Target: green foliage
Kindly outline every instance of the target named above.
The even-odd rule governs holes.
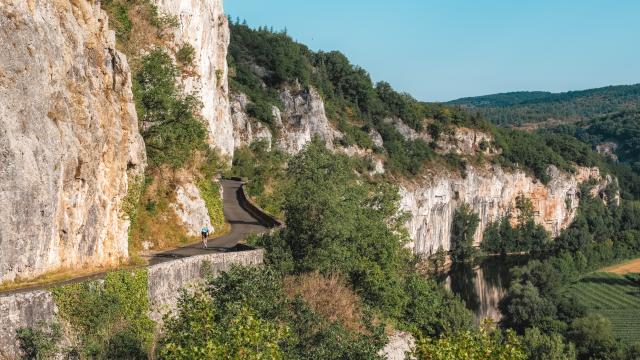
[[[377,359],[376,354],[384,344],[383,329],[367,323],[364,333],[348,331],[340,321],[330,321],[316,313],[300,298],[291,299],[285,295],[282,277],[269,269],[233,266],[229,271],[208,280],[204,293],[198,292],[193,295],[183,294],[178,306],[178,314],[166,321],[160,352],[161,358],[217,358],[219,354],[229,354],[230,358],[254,358],[256,348],[269,351],[261,351],[263,358],[312,359]]]
[[[44,360],[52,358],[58,353],[59,347],[58,343],[62,338],[62,330],[58,323],[47,324],[41,323],[36,328],[25,327],[17,329],[16,336],[22,353],[20,358],[24,360]]]
[[[404,218],[398,214],[398,194],[396,189],[388,184],[363,182],[352,170],[349,160],[344,156],[333,154],[325,148],[324,144],[316,139],[290,161],[287,172],[288,181],[285,190],[284,212],[286,227],[283,232],[253,240],[267,249],[265,262],[282,273],[300,273],[317,270],[325,274],[337,272],[343,275],[362,297],[365,303],[388,317],[417,330],[429,334],[466,329],[471,322],[470,314],[461,304],[458,299],[446,294],[432,283],[413,275],[410,253],[403,246],[406,240],[406,234],[402,226]]]
[[[481,247],[483,251],[487,253],[504,255],[515,252],[529,252],[537,254],[547,250],[550,240],[550,236],[542,225],[536,224],[532,218],[518,224],[514,227],[508,218],[503,218],[502,220],[489,224],[484,232]]]
[[[580,279],[580,281],[571,287],[569,291],[586,307],[588,312],[599,314],[610,320],[613,326],[613,335],[617,338],[621,339],[630,343],[640,338],[640,325],[636,320],[640,315],[640,301],[637,300],[640,293],[640,285],[622,276],[608,273],[592,273]]]
[[[423,168],[424,162],[433,158],[435,154],[431,147],[421,139],[417,139],[412,141],[406,140],[402,136],[391,124],[380,124],[377,128],[380,133],[383,140],[385,149],[387,150],[388,156],[386,165],[391,171],[406,175],[417,175]]]
[[[351,124],[347,122],[343,119],[338,120],[338,130],[345,135],[341,142],[343,146],[357,145],[358,146],[365,149],[373,149],[374,145],[372,140],[367,131],[369,127],[367,126],[359,127]]]
[[[612,86],[594,89],[561,93],[535,92],[517,92],[491,95],[460,99],[449,103],[453,105],[461,105],[479,111],[494,123],[508,125],[518,125],[528,123],[536,123],[549,120],[571,121],[587,119],[624,110],[640,110],[640,84],[636,85]]]
[[[176,86],[175,81],[178,72],[170,57],[163,50],[156,49],[143,58],[140,70],[135,75],[133,89],[139,118],[142,124],[142,134],[145,141],[149,161],[152,166],[169,165],[174,168],[178,168],[184,165],[192,156],[196,150],[204,150],[206,146],[205,142],[206,132],[204,127],[195,114],[200,106],[194,96],[182,96]]]
[[[453,335],[445,336],[436,339],[428,338],[420,338],[417,342],[413,355],[419,360],[443,360],[458,359],[481,360],[487,359],[496,360],[524,360],[528,358],[522,348],[521,342],[513,332],[509,331],[503,334],[500,330],[490,331],[486,325],[479,330],[460,332]]]
[[[129,38],[132,28],[132,23],[128,13],[128,8],[124,4],[120,3],[116,3],[112,5],[111,11],[114,16],[110,19],[112,20],[111,25],[115,30],[117,38],[121,41],[125,41]]]
[[[573,321],[568,332],[568,338],[572,340],[576,345],[578,359],[604,359],[611,358],[617,352],[615,339],[613,338],[612,327],[609,320],[599,315],[590,315]]]
[[[183,65],[190,65],[193,63],[195,55],[195,50],[193,46],[189,43],[185,43],[176,53],[176,60]]]
[[[454,214],[451,232],[452,236],[451,241],[451,257],[453,261],[458,262],[471,261],[477,254],[477,250],[474,244],[474,238],[479,222],[479,217],[473,211],[469,205],[465,203],[458,208]]]
[[[546,145],[545,141],[538,135],[515,130],[503,129],[495,129],[494,133],[496,145],[502,150],[502,154],[497,158],[500,164],[509,167],[520,166],[530,170],[539,179],[546,184],[551,179],[547,173],[547,169],[550,165],[554,165],[559,169],[571,172],[575,171],[573,167],[562,155]]]
[[[556,333],[548,335],[543,333],[536,327],[527,329],[523,338],[522,343],[528,359],[533,360],[576,360],[576,355],[575,348],[572,342],[565,344],[563,337]]]
[[[79,347],[78,351],[83,358],[107,359],[122,358],[123,354],[133,359],[146,359],[150,349],[153,335],[154,323],[148,318],[149,304],[147,289],[148,283],[146,270],[123,270],[109,273],[105,276],[104,282],[90,281],[58,287],[53,289],[54,298],[60,312],[60,317],[69,323],[79,340]]]
[[[282,359],[283,355],[278,343],[285,337],[287,332],[285,328],[278,324],[260,319],[249,307],[235,304],[222,320],[218,319],[217,309],[211,306],[212,299],[204,293],[198,291],[193,294],[183,291],[179,300],[177,314],[164,318],[165,325],[162,338],[160,342],[159,357],[163,359],[214,359],[218,358],[231,359]]]
[[[286,181],[285,172],[285,166],[288,156],[283,152],[277,149],[269,150],[269,144],[264,141],[255,141],[248,147],[241,147],[235,150],[231,172],[234,176],[245,177],[250,180],[248,184],[245,188],[249,196],[255,199],[256,203],[267,212],[278,215],[282,213],[282,204],[284,200],[284,194],[281,189]]]

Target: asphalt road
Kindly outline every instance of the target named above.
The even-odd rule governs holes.
[[[223,211],[226,221],[230,224],[231,228],[228,234],[208,240],[208,248],[204,249],[201,242],[174,249],[151,254],[143,256],[151,265],[186,257],[217,252],[236,251],[241,251],[249,248],[248,247],[238,243],[250,234],[266,232],[269,228],[263,224],[241,205],[240,198],[240,194],[242,182],[231,180],[222,180],[221,183],[223,190]],[[102,278],[106,272],[102,272],[51,283],[14,289],[2,292],[0,294],[4,295],[42,289],[94,279]]]
[[[208,248],[203,248],[202,242],[200,242],[175,249],[155,254],[148,256],[150,264],[154,264],[166,261],[175,258],[180,258],[213,252],[242,250],[244,248],[238,245],[241,240],[245,239],[248,235],[265,232],[268,228],[262,224],[240,205],[240,194],[242,182],[231,180],[221,180],[223,191],[223,211],[226,221],[231,225],[231,230],[226,234],[214,239],[209,239],[208,244]]]

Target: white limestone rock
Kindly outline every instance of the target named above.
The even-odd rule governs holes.
[[[115,34],[107,28],[108,18],[96,2],[84,0],[66,1],[44,0],[3,0],[0,6],[0,282],[32,278],[61,268],[103,267],[116,265],[128,258],[128,220],[121,214],[121,206],[132,178],[142,174],[146,160],[143,142],[139,132],[132,94],[129,68],[125,57],[115,49]]]
[[[197,93],[203,105],[201,114],[208,126],[208,141],[211,146],[219,149],[222,155],[233,156],[234,144],[233,125],[230,112],[228,78],[227,51],[230,39],[230,34],[227,17],[224,13],[222,0],[154,0],[161,13],[179,17],[179,26],[173,29],[174,40],[170,45],[176,53],[185,44],[190,44],[195,50],[194,66],[195,74],[182,77],[182,82],[186,93]]]

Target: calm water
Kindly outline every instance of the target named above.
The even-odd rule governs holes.
[[[525,264],[529,257],[525,255],[510,255],[512,256],[502,257],[497,256],[478,259],[475,263],[454,265],[448,275],[445,281],[447,287],[462,298],[466,303],[468,308],[474,312],[477,324],[483,319],[489,317],[498,322],[501,316],[497,305],[504,295],[509,285],[511,268]]]

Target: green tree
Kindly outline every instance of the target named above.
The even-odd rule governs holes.
[[[148,156],[151,164],[155,166],[167,164],[175,168],[183,166],[191,157],[196,150],[202,150],[206,149],[205,139],[206,131],[201,121],[197,119],[195,115],[201,106],[193,95],[182,96],[176,86],[175,81],[178,71],[170,56],[160,49],[157,49],[143,57],[139,71],[135,74],[133,86],[138,117],[141,122],[142,134],[145,141]]]
[[[177,314],[164,319],[165,325],[160,343],[159,356],[164,359],[282,359],[283,355],[278,343],[286,336],[286,329],[280,325],[259,319],[248,307],[237,304],[224,318],[226,322],[219,322],[216,314],[216,310],[211,304],[212,299],[203,292],[197,292],[191,295],[184,291],[179,299]]]
[[[523,347],[527,355],[529,360],[569,360],[576,359],[576,354],[574,345],[571,343],[565,343],[564,339],[560,334],[554,333],[549,335],[542,333],[539,329],[534,327],[526,330],[522,341]]]
[[[477,254],[477,250],[474,244],[474,236],[479,223],[479,218],[477,214],[473,212],[470,206],[465,203],[458,208],[454,214],[451,232],[452,236],[451,241],[451,256],[453,261],[458,262],[471,261]]]
[[[528,358],[523,350],[520,341],[514,333],[508,330],[504,335],[498,330],[491,331],[485,324],[481,329],[474,331],[466,331],[457,333],[453,335],[444,336],[437,339],[429,338],[422,338],[418,339],[413,355],[420,360],[446,360],[457,359],[480,360],[488,359],[493,360],[523,360]]]
[[[612,354],[617,351],[615,340],[613,336],[611,322],[605,317],[596,314],[577,319],[573,321],[567,334],[568,338],[576,344],[578,359],[604,359],[611,358]]]

